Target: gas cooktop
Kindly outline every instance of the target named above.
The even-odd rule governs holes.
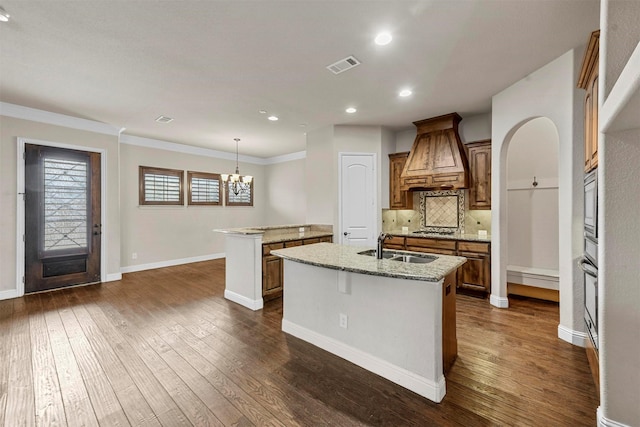
[[[456,233],[456,231],[454,230],[445,230],[437,231],[422,230],[418,230],[413,232],[413,233],[426,234],[432,234],[451,235]]]

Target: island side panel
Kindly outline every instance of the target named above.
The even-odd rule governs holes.
[[[283,330],[405,387],[431,400],[440,402],[446,392],[442,360],[442,282],[432,282],[400,279],[348,272],[309,265],[285,259],[284,280]],[[340,314],[347,315],[347,329],[340,326]]]
[[[242,305],[255,311],[263,308],[262,289],[262,234],[245,235],[241,234],[226,234],[225,239],[225,294],[225,298]]]

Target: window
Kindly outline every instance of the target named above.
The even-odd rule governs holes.
[[[148,167],[144,166],[139,166],[139,205],[184,205],[183,190],[183,170],[178,170]]]
[[[187,175],[188,177],[188,205],[221,205],[221,179],[219,174],[195,172],[189,171]]]
[[[253,185],[254,181],[252,180],[250,184],[241,184],[239,183],[235,184],[242,187],[242,191],[234,191],[234,187],[234,183],[230,180],[226,183],[225,200],[225,206],[253,206]]]

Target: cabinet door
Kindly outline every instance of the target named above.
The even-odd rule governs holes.
[[[390,162],[389,177],[390,181],[389,185],[390,209],[413,209],[413,193],[409,191],[403,191],[400,189],[401,181],[401,175],[409,152],[389,154]]]
[[[269,300],[282,296],[283,284],[283,260],[279,257],[270,255],[263,257],[263,279],[262,283],[263,289],[263,300]]]
[[[443,369],[445,376],[449,371],[457,356],[456,318],[456,270],[445,277],[442,290],[443,296],[442,327],[442,341]]]
[[[486,210],[491,209],[491,141],[483,141],[481,142],[467,144],[469,163],[472,181],[469,191],[469,210]]]
[[[481,254],[469,252],[459,252],[458,255],[467,258],[467,262],[462,266],[460,268],[458,274],[458,288],[484,292],[490,292],[490,256],[485,254]]]

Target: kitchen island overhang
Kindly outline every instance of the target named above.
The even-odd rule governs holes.
[[[446,393],[443,363],[450,366],[457,353],[455,334],[455,272],[467,259],[460,257],[438,255],[436,260],[428,264],[412,264],[357,254],[365,248],[325,243],[278,250],[271,253],[284,258],[284,294],[282,330],[360,366],[435,402],[440,402]]]

